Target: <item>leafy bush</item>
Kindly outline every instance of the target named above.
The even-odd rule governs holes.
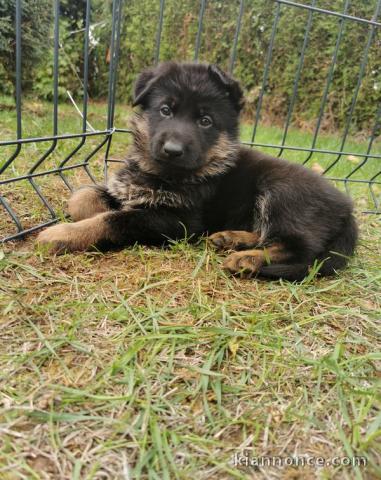
[[[264,96],[262,114],[267,120],[281,125],[287,116],[304,38],[309,12],[304,9],[281,5],[270,70]],[[312,129],[320,110],[322,95],[331,66],[332,57],[341,20],[337,17],[314,12],[292,117],[293,124]],[[133,83],[139,71],[153,63],[155,58],[160,2],[153,0],[133,0],[123,3],[123,18],[117,88],[117,99],[127,102],[131,101]],[[245,87],[247,100],[246,115],[253,119],[262,85],[264,70],[277,3],[264,0],[246,0],[237,51],[234,73]],[[331,130],[345,125],[358,77],[360,64],[364,58],[364,50],[371,27],[357,22],[345,21],[342,38],[322,122],[322,130]],[[50,99],[52,95],[52,48],[46,53],[46,46],[52,43],[51,10],[47,1],[23,0],[23,29],[23,54],[28,56],[24,70],[25,88],[40,97]],[[80,95],[82,91],[85,1],[61,0],[60,51],[60,67],[59,88],[60,96],[66,97],[66,88]],[[193,60],[200,7],[200,0],[166,0],[160,48],[160,59]],[[210,0],[206,2],[199,60],[218,63],[223,68],[229,68],[240,0],[228,2]],[[111,0],[92,0],[92,8],[89,63],[89,93],[92,98],[107,98],[112,4]],[[357,131],[372,128],[381,89],[380,29],[376,29],[366,60],[365,74],[353,114],[352,128]],[[0,0],[0,92],[8,93],[12,78],[14,42],[13,15],[15,0]],[[353,0],[346,13],[371,19],[378,0],[363,1]],[[319,0],[314,3],[320,7],[343,12],[343,0]],[[35,22],[38,14],[42,22]]]
[[[47,39],[51,30],[52,8],[50,1],[46,0],[27,0],[22,2],[21,19],[22,74],[22,85],[24,90],[32,89],[34,75],[42,61],[48,46]],[[14,93],[16,62],[15,14],[16,10],[16,0],[0,0],[0,93]]]

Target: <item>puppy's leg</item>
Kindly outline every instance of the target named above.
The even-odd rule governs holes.
[[[92,246],[97,246],[102,242],[108,240],[110,235],[108,223],[105,221],[109,213],[105,212],[83,220],[73,223],[67,223],[55,225],[44,230],[38,235],[37,240],[38,244],[47,245],[51,253],[60,253],[83,250],[87,250]]]
[[[187,228],[187,232],[191,234],[195,233],[185,217],[179,217],[167,209],[138,210],[115,210],[102,213],[75,223],[60,224],[49,228],[41,232],[36,240],[40,244],[46,244],[51,252],[60,253],[68,251],[86,250],[93,246],[102,247],[109,245],[121,246],[132,245],[137,242],[149,245],[160,245],[171,239],[184,238],[184,224]]]
[[[68,202],[68,213],[75,222],[92,217],[100,213],[106,212],[113,208],[117,208],[116,202],[107,191],[105,187],[95,185],[83,187],[74,192]]]
[[[249,277],[259,273],[262,266],[273,263],[280,263],[290,258],[291,254],[284,246],[283,244],[277,243],[263,249],[259,249],[245,250],[240,252],[236,252],[228,256],[223,263],[225,269],[234,274],[241,273]]]
[[[240,231],[236,231],[228,230],[219,232],[213,234],[208,237],[212,244],[220,250],[242,250],[251,248],[257,245],[259,241],[260,234],[256,232]]]

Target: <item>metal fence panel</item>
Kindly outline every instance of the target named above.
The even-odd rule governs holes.
[[[321,154],[328,155],[330,159],[323,173],[328,175],[343,158],[353,156],[362,159],[359,163],[349,168],[345,175],[331,179],[343,183],[348,192],[352,185],[360,184],[367,188],[371,206],[366,211],[380,214],[381,154],[374,151],[375,142],[380,133],[381,113],[381,100],[379,105],[365,151],[361,153],[348,151],[346,146],[360,89],[367,72],[368,53],[380,28],[381,0],[376,0],[373,17],[369,19],[348,14],[351,0],[345,0],[341,12],[319,7],[316,0],[311,0],[310,4],[285,0],[273,0],[273,17],[260,89],[258,93],[250,140],[243,142],[248,145],[270,150],[280,156],[287,156],[291,152],[303,153],[302,163],[309,164],[314,155]],[[22,18],[23,0],[15,0],[15,67],[16,71],[15,96],[15,138],[0,138],[0,164],[0,208],[5,219],[4,232],[0,232],[2,241],[20,238],[43,227],[53,224],[58,220],[58,211],[52,204],[51,198],[59,187],[51,182],[51,194],[47,195],[50,183],[45,183],[43,189],[39,183],[40,179],[56,179],[69,193],[74,188],[68,174],[78,169],[93,183],[97,179],[91,168],[91,160],[102,154],[104,163],[103,176],[107,177],[109,165],[122,160],[111,155],[112,143],[119,142],[122,135],[131,133],[125,126],[116,124],[115,119],[123,10],[129,7],[129,3],[122,0],[113,0],[110,38],[107,105],[107,117],[104,128],[93,129],[88,122],[89,97],[88,93],[89,71],[89,48],[92,6],[90,0],[86,2],[83,49],[82,108],[78,110],[81,120],[81,130],[68,133],[59,133],[59,58],[63,53],[60,42],[60,0],[54,0],[54,21],[51,131],[35,137],[23,136],[23,125],[26,120],[22,107]],[[307,14],[299,59],[289,100],[281,141],[272,143],[258,141],[257,137],[272,64],[274,47],[283,9],[304,10]],[[312,143],[299,146],[288,142],[289,134],[306,54],[315,15],[329,15],[337,18],[337,29],[334,33],[335,42],[326,80],[321,96],[318,115],[312,135]],[[357,77],[340,142],[340,147],[336,149],[318,149],[318,141],[327,104],[345,28],[354,23],[363,24],[367,30]],[[237,50],[248,0],[238,0],[237,5],[237,15],[228,63],[228,70],[234,74],[237,57]],[[43,220],[33,218],[33,214],[17,211],[18,197],[14,188],[23,182],[29,198],[37,199],[41,207]],[[194,40],[194,52],[191,60],[199,61],[203,46],[206,11],[209,1],[201,0],[196,14],[197,30]],[[152,57],[153,64],[161,60],[161,45],[167,4],[165,0],[158,0],[158,13],[155,48]],[[376,162],[378,168],[367,178],[357,176],[369,161]],[[16,167],[16,162],[24,153],[29,158],[26,148],[34,145],[37,151],[30,156],[30,161]],[[63,154],[58,151],[61,143],[74,142],[70,149]],[[46,149],[35,146],[47,144]],[[20,208],[27,209],[29,202]]]

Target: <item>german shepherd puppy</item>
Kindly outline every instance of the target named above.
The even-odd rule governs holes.
[[[319,265],[319,275],[330,275],[346,265],[348,257],[353,254],[358,236],[350,200],[319,175],[302,166],[241,146],[238,137],[239,115],[243,105],[243,94],[238,82],[214,65],[168,62],[142,72],[136,83],[134,105],[142,108],[133,121],[134,142],[124,165],[105,186],[88,186],[80,189],[69,199],[69,212],[75,223],[62,224],[48,228],[38,236],[38,242],[49,245],[54,252],[82,250],[136,244],[161,245],[171,239],[208,234],[210,242],[219,249],[233,251],[225,260],[224,267],[230,272],[275,279],[301,280],[307,275],[312,265]]]

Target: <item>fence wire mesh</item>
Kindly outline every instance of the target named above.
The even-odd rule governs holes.
[[[309,4],[286,0],[272,0],[272,21],[264,27],[270,31],[266,47],[262,53],[264,58],[261,82],[256,92],[252,118],[245,117],[246,131],[251,130],[243,139],[243,143],[263,149],[275,155],[287,157],[310,166],[317,162],[322,172],[358,198],[360,208],[370,213],[381,213],[381,152],[379,140],[381,125],[381,98],[375,107],[373,126],[356,151],[348,147],[355,110],[364,80],[369,76],[368,60],[370,49],[379,41],[381,0],[374,1],[374,10],[371,19],[350,14],[350,0],[344,0],[342,10],[338,11],[320,6],[318,0],[312,0]],[[121,162],[131,134],[122,114],[116,119],[118,85],[124,80],[118,77],[118,66],[123,56],[121,41],[124,22],[128,21],[125,14],[134,2],[113,0],[112,6],[107,56],[108,68],[107,100],[94,128],[88,111],[92,105],[88,92],[92,30],[92,0],[85,1],[81,78],[78,76],[79,93],[72,95],[68,92],[69,104],[80,121],[62,121],[60,96],[59,67],[60,56],[66,55],[64,45],[60,37],[61,9],[59,0],[53,2],[53,16],[51,105],[50,120],[36,136],[31,135],[29,127],[24,135],[24,125],[30,126],[39,115],[38,106],[25,108],[22,87],[23,46],[22,25],[23,0],[15,0],[15,43],[14,47],[15,67],[14,106],[8,114],[14,117],[15,139],[9,129],[0,129],[0,203],[2,211],[0,225],[1,241],[23,238],[27,234],[54,223],[62,216],[64,198],[80,183],[104,180],[113,164]],[[274,135],[275,141],[261,140],[259,133],[266,120],[263,114],[275,54],[277,37],[282,27],[282,16],[286,9],[305,12],[304,31],[299,45],[295,45],[299,55],[294,72],[293,83],[287,99],[287,108],[280,135]],[[325,81],[322,85],[317,117],[309,134],[300,136],[300,142],[290,135],[311,34],[317,16],[331,16],[336,20],[335,29],[332,33],[332,50],[328,56]],[[345,30],[360,25],[358,40],[361,44],[361,59],[354,72],[357,77],[352,89],[342,129],[336,133],[337,142],[334,148],[322,148],[319,143],[323,133],[322,128],[327,109],[340,50],[345,42]],[[196,24],[193,52],[186,51],[185,59],[208,61],[208,47],[204,39],[211,33],[206,26],[206,19],[212,0],[201,0],[196,11],[191,12]],[[239,47],[244,22],[251,24],[245,16],[250,0],[235,1],[236,19],[231,34],[228,58],[221,58],[224,67],[234,74],[239,55]],[[161,49],[163,33],[170,18],[167,12],[169,0],[158,0],[154,14],[157,18],[156,35],[151,54],[152,64],[167,58]],[[73,99],[81,99],[81,108]],[[63,119],[67,113],[67,105],[63,112]],[[223,19],[216,19],[217,26]],[[128,109],[122,104],[119,109]],[[254,29],[250,35],[257,35]]]

